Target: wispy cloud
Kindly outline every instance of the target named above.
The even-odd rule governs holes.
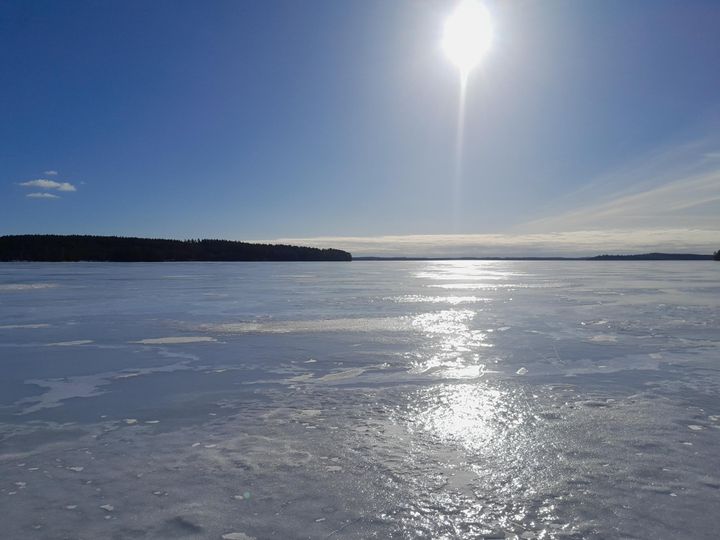
[[[357,256],[430,256],[435,257],[482,256],[587,256],[605,253],[684,252],[709,254],[720,248],[720,162],[715,155],[716,141],[709,140],[692,142],[661,150],[607,174],[567,197],[545,215],[500,234],[408,235],[314,237],[306,238],[282,238],[269,241],[276,242],[345,249]]]
[[[711,134],[696,140],[663,148],[598,177],[581,190],[571,194],[552,212],[516,227],[513,232],[522,233],[600,229],[645,229],[650,228],[675,229],[680,228],[720,230],[720,152],[716,151],[720,143],[720,125]]]
[[[66,192],[72,192],[76,191],[76,187],[72,184],[68,182],[58,182],[54,180],[44,179],[36,179],[20,183],[21,186],[28,187],[32,187],[44,189],[51,189]]]
[[[530,232],[622,228],[684,227],[720,229],[720,169],[695,176],[679,179],[635,193],[619,195],[606,201],[581,205],[576,209],[539,219],[523,225],[520,229]]]
[[[54,194],[45,192],[34,192],[26,195],[26,197],[30,198],[41,199],[56,199],[60,198],[60,197]]]
[[[58,171],[52,170],[48,170],[43,172],[43,174],[47,176],[56,176],[58,175]]]

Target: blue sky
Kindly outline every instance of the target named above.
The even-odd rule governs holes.
[[[0,233],[89,233],[187,238],[216,237],[246,240],[279,240],[345,247],[358,254],[431,254],[593,253],[599,250],[628,251],[665,247],[708,252],[720,245],[720,3],[716,1],[611,0],[487,1],[495,26],[494,46],[469,81],[461,179],[454,185],[459,74],[440,49],[442,27],[455,2],[423,0],[291,1],[4,1],[0,4]]]

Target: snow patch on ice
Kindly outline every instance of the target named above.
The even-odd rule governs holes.
[[[131,342],[133,343],[149,345],[170,344],[183,344],[201,342],[216,342],[215,338],[207,336],[169,336],[171,337],[153,338],[149,338]]]
[[[4,325],[0,325],[0,330],[23,329],[31,329],[46,328],[52,325],[45,323],[37,323],[35,324],[18,324]]]
[[[353,378],[354,378],[362,374],[366,370],[359,368],[355,368],[351,369],[338,372],[325,375],[316,379],[321,382],[331,382]]]
[[[379,317],[377,318],[349,318],[294,321],[244,322],[234,323],[206,324],[200,325],[195,329],[206,332],[231,333],[265,333],[272,334],[295,333],[338,332],[374,332],[409,331],[413,329],[410,319],[403,317]]]
[[[57,287],[57,284],[53,283],[11,283],[9,284],[0,284],[0,291],[14,291],[35,290],[53,288]]]
[[[606,343],[617,342],[617,337],[613,335],[600,334],[590,337],[589,341],[596,343]]]

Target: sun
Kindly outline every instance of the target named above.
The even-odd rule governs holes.
[[[445,22],[442,44],[442,48],[447,56],[460,70],[463,75],[467,75],[480,62],[491,46],[493,37],[492,19],[488,11],[478,0],[462,0],[454,11]]]

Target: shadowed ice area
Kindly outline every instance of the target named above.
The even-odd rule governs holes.
[[[434,538],[595,539],[716,538],[720,525],[720,264],[703,262],[380,262],[320,263],[4,264],[0,266],[0,504],[4,538],[61,539],[205,538],[235,540],[274,538]]]

